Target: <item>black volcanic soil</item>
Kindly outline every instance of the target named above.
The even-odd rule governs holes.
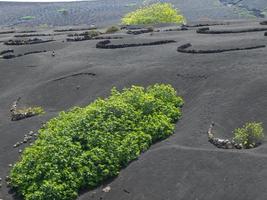
[[[111,44],[119,45],[133,43],[137,44],[153,42],[164,40],[173,40],[177,42],[151,46],[141,46],[128,48],[108,49],[97,49],[96,45],[100,40],[90,40],[78,42],[66,42],[67,34],[54,36],[52,42],[39,44],[16,46],[7,46],[0,42],[0,52],[11,48],[16,55],[34,51],[47,51],[42,53],[26,55],[8,60],[0,59],[0,176],[3,180],[9,171],[9,164],[19,160],[19,148],[12,148],[15,143],[22,140],[25,134],[32,130],[37,131],[43,123],[57,115],[58,112],[76,106],[85,106],[99,97],[105,97],[109,95],[111,87],[115,86],[119,89],[133,85],[147,86],[156,83],[169,83],[184,97],[186,103],[183,109],[183,117],[177,124],[174,135],[165,140],[154,145],[122,171],[118,177],[102,186],[90,191],[82,191],[78,200],[106,200],[225,200],[265,200],[267,195],[267,146],[265,142],[258,148],[247,150],[226,150],[218,149],[208,142],[207,133],[211,121],[215,121],[216,137],[227,138],[232,137],[232,130],[249,121],[262,121],[267,131],[267,71],[266,48],[207,54],[190,54],[177,52],[177,47],[190,42],[193,49],[232,49],[267,44],[267,39],[264,35],[264,31],[239,33],[219,34],[198,34],[195,27],[189,27],[189,31],[178,31],[149,33],[138,35],[128,35],[125,30],[112,36],[120,36],[124,39],[111,40]],[[9,110],[12,102],[22,96],[19,106],[30,106],[35,105],[42,106],[47,114],[14,122],[10,120]],[[232,22],[228,25],[212,26],[213,30],[245,29],[259,27],[265,27],[256,22]],[[3,185],[0,191],[0,199],[9,200],[15,199],[8,192],[5,182],[1,181]],[[10,40],[16,33],[0,34],[0,41]],[[111,188],[110,192],[106,193],[101,191],[108,184]],[[52,30],[42,31],[37,30],[37,33],[52,33]],[[54,49],[55,57],[50,56]],[[50,37],[40,37],[44,39],[50,39]]]
[[[120,23],[121,17],[125,15],[125,14],[149,3],[157,2],[157,0],[107,0],[98,0],[89,0],[89,1],[46,3],[33,3],[11,2],[0,2],[0,25],[3,26],[11,27],[19,25],[22,26],[63,26],[67,25],[71,26],[75,25],[88,24],[88,25],[95,24],[99,26],[103,26]],[[223,1],[221,4],[219,0],[164,0],[164,2],[171,2],[176,8],[180,9],[188,21],[205,20],[214,20],[248,18],[248,16],[242,15],[233,7],[228,7]],[[32,16],[35,18],[28,20],[22,20],[26,16]],[[257,4],[258,6],[264,4],[264,0],[258,0],[262,4]],[[66,9],[66,13],[59,12],[60,9]]]

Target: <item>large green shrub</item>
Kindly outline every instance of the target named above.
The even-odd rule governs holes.
[[[245,148],[252,148],[260,144],[262,141],[264,137],[263,126],[262,128],[262,123],[250,122],[252,123],[247,123],[241,128],[239,128],[235,129],[234,134],[234,140],[239,143]]]
[[[130,13],[126,15],[122,18],[122,24],[129,25],[150,24],[169,23],[173,23],[182,24],[186,21],[184,17],[180,12],[180,11],[176,9],[169,3],[156,3],[144,7]]]
[[[76,198],[78,190],[82,188],[90,188],[96,186],[104,180],[110,177],[118,175],[120,169],[139,156],[143,151],[147,150],[152,143],[165,138],[172,134],[174,130],[174,123],[181,117],[181,113],[180,109],[183,104],[182,98],[177,95],[175,90],[169,85],[161,85],[157,84],[145,89],[141,87],[134,86],[121,92],[113,89],[110,97],[106,99],[98,99],[86,107],[82,108],[76,107],[67,112],[61,112],[58,117],[51,119],[39,132],[39,137],[33,145],[25,149],[19,162],[15,164],[11,171],[11,185],[27,200],[70,200]]]

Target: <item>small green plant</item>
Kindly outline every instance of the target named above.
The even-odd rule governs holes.
[[[91,38],[96,37],[100,35],[100,32],[95,30],[90,30],[92,31],[87,31],[85,32],[85,36],[90,37]]]
[[[64,8],[60,8],[62,9],[58,9],[57,12],[64,14],[62,15],[67,15],[68,14],[68,10]]]
[[[136,3],[128,3],[130,4],[126,4],[125,7],[133,7],[137,5]]]
[[[180,11],[174,8],[172,4],[168,3],[156,3],[144,7],[137,10],[126,15],[122,18],[122,24],[127,25],[149,24],[169,23],[173,23],[182,24],[186,21],[184,17],[180,12]]]
[[[119,31],[119,28],[116,26],[112,26],[110,27],[106,30],[107,35],[108,34],[114,33]]]
[[[29,108],[24,108],[16,109],[11,112],[11,120],[14,121],[20,120],[23,119],[34,116],[43,114],[45,113],[42,107],[27,107]]]
[[[79,189],[95,187],[107,179],[118,175],[121,168],[126,166],[131,161],[137,158],[140,154],[148,149],[152,143],[166,138],[172,134],[175,128],[174,124],[181,116],[181,108],[183,104],[183,100],[170,85],[156,84],[147,88],[134,86],[130,88],[118,91],[114,88],[108,98],[104,99],[98,99],[84,108],[76,107],[67,112],[61,112],[58,117],[51,119],[39,132],[39,137],[32,146],[26,148],[22,154],[20,161],[15,164],[11,170],[10,178],[11,184],[25,200],[72,200],[77,197]]]
[[[153,26],[150,26],[146,27],[147,30],[151,32],[155,31],[154,30],[154,27]]]
[[[45,113],[43,108],[41,107],[27,107],[29,108],[19,109],[16,111],[19,113],[32,113],[34,115],[38,115],[43,114]]]
[[[30,20],[35,19],[35,16],[24,16],[20,18],[23,20]]]
[[[239,143],[245,148],[253,148],[259,145],[262,141],[264,137],[263,126],[262,128],[262,123],[250,122],[251,123],[246,123],[242,128],[238,128],[234,130],[234,140]]]
[[[43,24],[38,25],[38,26],[40,29],[44,29],[49,28],[49,25],[45,23]]]

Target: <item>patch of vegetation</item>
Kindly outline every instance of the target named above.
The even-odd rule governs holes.
[[[64,8],[60,8],[62,9],[58,9],[57,12],[64,14],[62,15],[67,15],[68,14],[68,10]]]
[[[41,107],[29,107],[27,108],[17,109],[17,112],[20,113],[31,113],[35,115],[43,114],[45,113],[43,108]]]
[[[109,27],[106,31],[107,34],[109,34],[117,32],[120,30],[117,26],[113,26]]]
[[[154,27],[153,26],[149,26],[145,28],[150,32],[153,32],[154,31]]]
[[[24,108],[16,109],[11,111],[11,120],[14,121],[20,120],[23,119],[34,116],[44,114],[45,112],[43,108],[41,107],[27,107],[29,108]]]
[[[11,185],[27,200],[45,200],[49,199],[64,200],[70,200],[76,198],[78,190],[82,188],[90,188],[98,185],[105,180],[111,177],[118,175],[121,168],[128,165],[130,161],[136,159],[140,154],[148,149],[152,143],[166,138],[172,134],[174,130],[174,124],[181,116],[181,108],[184,103],[182,98],[178,96],[175,90],[170,85],[156,84],[145,89],[142,87],[133,86],[128,89],[124,89],[120,92],[112,88],[111,96],[105,99],[98,99],[84,108],[76,107],[67,112],[61,112],[58,117],[51,119],[39,132],[39,136],[35,143],[31,146],[26,148],[22,155],[21,160],[13,166],[10,177]]]
[[[45,23],[43,24],[38,25],[39,28],[44,29],[49,28],[49,25]]]
[[[253,148],[259,145],[262,141],[264,137],[264,133],[262,125],[262,123],[250,122],[251,123],[246,123],[242,128],[238,128],[235,130],[234,131],[234,140],[239,143],[245,148]]]
[[[24,16],[20,18],[23,20],[31,20],[35,19],[35,16]]]
[[[126,4],[125,7],[133,7],[137,5],[136,3],[128,3],[130,4]]]
[[[257,18],[252,11],[247,10],[246,8],[238,7],[234,7],[234,12],[240,16],[238,17],[244,18],[242,17],[252,19],[257,19]]]
[[[122,18],[122,24],[127,25],[132,25],[149,24],[170,23],[184,24],[186,20],[185,17],[181,14],[179,10],[175,9],[172,4],[168,3],[156,3],[144,7],[137,10],[126,15]]]
[[[84,37],[89,39],[99,36],[101,33],[100,32],[95,30],[90,30],[92,31],[88,31],[84,32]]]

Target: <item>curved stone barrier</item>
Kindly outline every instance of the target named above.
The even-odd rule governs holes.
[[[36,54],[46,52],[48,51],[44,50],[42,51],[37,51],[27,52],[23,54],[14,55],[13,53],[11,54],[4,55],[0,58],[5,59],[12,59],[18,57],[20,57],[32,54]]]
[[[112,42],[109,40],[103,40],[105,41],[101,41],[96,44],[96,48],[108,49],[125,48],[132,47],[145,46],[160,45],[170,43],[174,43],[177,41],[171,40],[163,40],[152,42],[144,43],[128,44],[109,44]]]
[[[86,28],[77,28],[63,29],[57,29],[53,31],[56,32],[62,32],[75,31],[79,31],[90,30],[94,30],[98,28],[94,27],[88,27]]]
[[[36,113],[29,111],[25,110],[25,112],[22,112],[17,109],[17,105],[21,98],[20,96],[16,101],[14,101],[10,109],[11,115],[11,121],[16,121],[27,118],[32,117],[37,115]]]
[[[85,75],[86,76],[96,76],[96,74],[95,73],[87,72],[79,72],[81,73],[77,73],[64,76],[54,79],[53,81],[58,81],[66,79],[72,77],[81,76]]]
[[[15,31],[11,30],[13,31],[1,31],[0,34],[6,34],[15,33]]]
[[[36,54],[41,53],[48,52],[45,50],[41,51],[37,51],[27,52],[22,55],[25,55]]]
[[[189,79],[194,79],[192,80],[196,79],[194,80],[198,79],[205,80],[203,79],[208,79],[208,75],[204,74],[203,75],[189,74],[183,74],[179,73],[178,72],[177,77],[181,77],[180,78],[188,80]]]
[[[162,30],[162,32],[166,32],[177,31],[185,31],[190,30],[188,28],[183,26],[184,27],[175,28],[171,28]]]
[[[229,25],[229,23],[198,23],[200,24],[196,24],[190,25],[191,24],[187,25],[183,25],[184,27],[193,28],[197,27],[212,26],[225,25]]]
[[[237,33],[254,32],[267,31],[267,28],[252,28],[240,29],[236,29],[220,30],[210,30],[209,26],[204,28],[199,28],[196,32],[200,34],[226,34]]]
[[[14,53],[14,50],[10,49],[6,50],[4,50],[0,52],[0,55],[3,55],[9,53]]]
[[[105,39],[103,40],[118,39],[123,39],[123,37],[119,36],[111,36],[113,37],[109,36],[104,36],[102,37],[92,37],[94,38],[88,37],[83,37],[67,38],[66,41],[69,42],[76,42],[80,41],[93,40],[101,40]]]
[[[129,30],[128,29],[127,34],[137,35],[146,33],[150,33],[153,32],[153,29],[140,29],[138,30]]]
[[[17,112],[17,105],[21,98],[20,96],[16,101],[14,101],[10,109],[11,117],[11,121],[15,121],[29,117],[33,116],[30,114],[32,113],[21,113]]]
[[[22,31],[18,31],[17,33],[34,33],[38,31],[35,30],[26,30]]]
[[[190,49],[187,48],[192,47],[191,43],[187,43],[187,44],[182,45],[177,48],[177,51],[183,53],[200,54],[204,54],[219,53],[232,51],[249,50],[261,48],[265,48],[267,46],[265,45],[258,45],[246,47],[235,48],[223,49],[204,50]]]
[[[56,33],[50,34],[52,33],[48,34],[34,33],[36,34],[22,34],[14,35],[14,37],[37,37],[48,36],[53,37],[51,36],[62,35],[66,35],[63,33]]]
[[[215,124],[216,123],[212,123],[209,128],[207,134],[208,132],[208,141],[212,144],[218,148],[227,149],[241,149],[243,148],[242,144],[239,144],[237,143],[233,140],[225,139],[215,138],[213,133],[212,130]]]
[[[35,39],[21,40],[9,40],[3,43],[6,45],[28,45],[37,44],[50,42],[55,40],[44,40],[37,38],[33,38]]]
[[[122,25],[121,28],[122,31],[124,29],[129,30],[134,30],[141,29],[145,28],[145,25]]]
[[[267,21],[263,21],[258,24],[262,25],[267,25]]]

